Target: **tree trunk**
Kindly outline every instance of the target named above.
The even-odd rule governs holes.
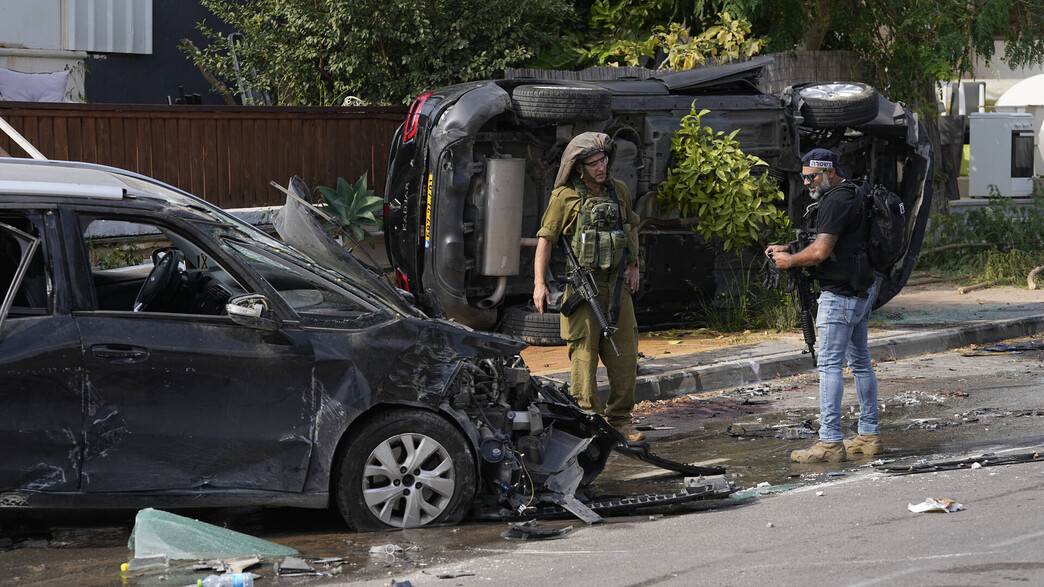
[[[832,19],[833,7],[837,0],[815,0],[812,17],[812,24],[805,31],[801,41],[801,49],[808,51],[819,51],[822,47],[826,34],[829,32]]]

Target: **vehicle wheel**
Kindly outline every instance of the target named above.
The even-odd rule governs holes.
[[[829,128],[858,126],[876,118],[879,108],[877,91],[869,85],[855,82],[834,82],[808,85],[799,89],[799,94],[804,102],[801,108],[801,114],[804,119],[804,125],[811,128]]]
[[[462,433],[437,413],[418,410],[398,410],[381,414],[367,422],[349,441],[333,477],[337,508],[349,526],[361,532],[460,523],[472,502],[476,489],[475,460]]]
[[[525,85],[515,87],[512,93],[512,99],[515,110],[519,117],[534,120],[547,121],[570,120],[605,120],[611,115],[611,95],[608,90],[596,87]]]
[[[504,333],[517,336],[527,343],[536,346],[561,346],[567,343],[560,335],[560,314],[553,312],[541,314],[533,308],[524,306],[517,306],[506,309],[500,329]]]

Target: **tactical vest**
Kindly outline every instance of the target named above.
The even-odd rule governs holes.
[[[580,198],[575,230],[572,239],[571,245],[581,266],[589,270],[604,272],[617,270],[628,250],[635,247],[628,235],[631,225],[622,223],[620,205],[615,196],[615,186],[608,187],[614,194],[601,197],[592,195],[583,184],[574,185]]]

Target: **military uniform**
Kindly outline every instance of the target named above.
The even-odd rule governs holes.
[[[590,304],[584,303],[570,316],[562,316],[560,331],[562,338],[567,341],[571,368],[571,392],[582,408],[604,415],[611,425],[618,427],[629,424],[634,401],[637,358],[637,326],[630,291],[621,280],[620,313],[613,339],[621,356],[616,356],[608,339],[604,337]],[[579,210],[585,198],[593,196],[579,179],[554,190],[537,235],[558,246],[561,234],[571,238],[578,229]],[[632,236],[630,227],[636,227],[641,218],[633,211],[631,197],[625,184],[617,180],[610,179],[614,184],[627,245],[621,261],[629,265],[636,263],[638,247]],[[609,308],[619,269],[619,265],[591,271],[598,288],[598,299],[605,315],[609,316]],[[598,398],[596,378],[599,357],[606,368],[610,385],[610,394],[604,410]],[[566,298],[573,294],[572,286],[566,288]]]

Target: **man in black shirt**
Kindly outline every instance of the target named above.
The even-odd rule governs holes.
[[[820,415],[819,441],[809,449],[792,451],[791,459],[798,462],[839,462],[847,460],[847,454],[875,455],[883,452],[878,420],[877,397],[877,381],[867,346],[868,320],[876,293],[875,279],[864,249],[868,229],[861,198],[839,168],[837,155],[826,149],[811,149],[803,158],[802,177],[814,201],[806,217],[806,229],[816,234],[815,240],[801,251],[790,255],[788,245],[770,245],[764,253],[782,270],[797,267],[810,267],[821,288],[816,324],[819,335]],[[843,389],[843,363],[846,358],[852,371],[860,410],[857,437],[845,441],[840,424]]]

